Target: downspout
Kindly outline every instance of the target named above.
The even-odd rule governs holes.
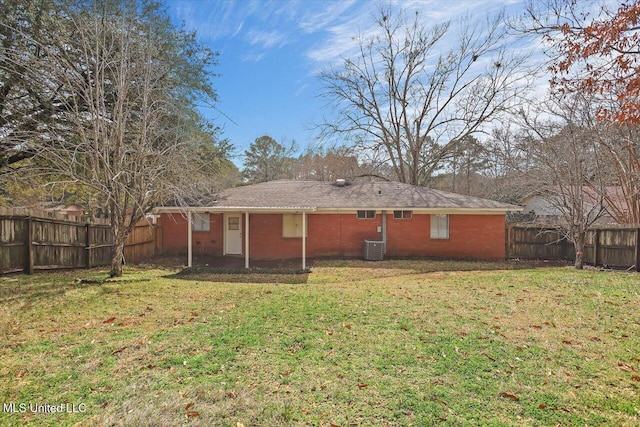
[[[188,267],[192,267],[193,256],[192,255],[192,214],[191,210],[187,210],[188,233]]]
[[[386,228],[387,222],[387,215],[385,210],[383,210],[382,213],[382,232],[383,250],[383,254],[386,254],[387,232],[387,226]]]
[[[306,270],[306,213],[304,210],[302,213],[302,270]]]
[[[245,213],[245,231],[244,229],[245,237],[245,269],[249,269],[249,213],[247,210]]]

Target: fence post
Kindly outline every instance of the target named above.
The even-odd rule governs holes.
[[[640,228],[636,228],[635,249],[635,270],[636,272],[640,272]]]
[[[595,267],[596,265],[597,267],[599,258],[598,255],[600,249],[599,238],[599,229],[595,229],[591,232],[593,232],[593,252],[594,250],[593,259],[593,263]]]
[[[26,217],[26,227],[27,229],[25,246],[26,248],[26,255],[25,274],[32,274],[33,270],[34,263],[33,244],[33,224],[32,217]]]
[[[91,227],[90,223],[86,223],[86,239],[85,243],[86,249],[86,268],[89,269],[92,267],[91,262],[91,240],[90,236],[91,232]]]

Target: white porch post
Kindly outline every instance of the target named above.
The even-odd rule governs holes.
[[[306,217],[306,213],[304,210],[302,213],[302,269],[305,270],[306,268]]]
[[[187,210],[188,233],[188,267],[192,267],[192,260],[193,262],[192,255],[193,257],[192,250],[192,214],[191,210]]]
[[[245,213],[245,225],[244,229],[245,245],[245,268],[248,269],[249,267],[249,213],[247,210]]]

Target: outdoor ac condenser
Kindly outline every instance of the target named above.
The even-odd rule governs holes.
[[[384,242],[382,241],[365,240],[364,251],[364,259],[371,261],[378,261],[383,260],[384,254]]]

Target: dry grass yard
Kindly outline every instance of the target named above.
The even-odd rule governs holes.
[[[640,421],[640,280],[638,274],[575,270],[569,267],[526,268],[513,264],[418,261],[386,261],[378,263],[326,261],[316,262],[309,275],[214,274],[207,270],[175,276],[177,270],[155,267],[128,268],[121,281],[75,281],[106,278],[105,270],[96,270],[0,277],[0,425],[147,425],[257,426],[270,425],[349,426],[496,425],[638,425]],[[49,405],[73,412],[31,412],[29,404]]]

